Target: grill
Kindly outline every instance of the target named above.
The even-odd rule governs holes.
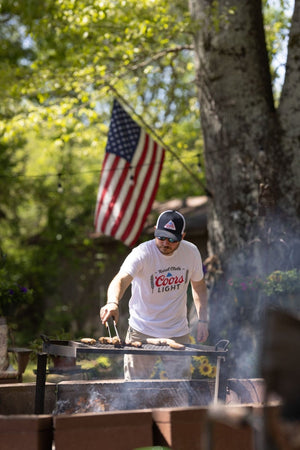
[[[79,353],[124,354],[155,355],[167,355],[198,356],[202,355],[219,356],[225,357],[227,353],[227,348],[230,341],[224,340],[220,341],[214,346],[210,346],[189,344],[185,344],[185,349],[181,350],[173,349],[168,346],[147,344],[143,344],[142,347],[133,347],[129,345],[118,345],[97,343],[93,345],[83,343],[76,341],[50,340],[44,338],[43,348],[43,352],[52,355],[76,358]]]
[[[102,344],[98,342],[94,345],[86,344],[78,341],[66,340],[49,340],[46,336],[42,336],[43,340],[43,353],[38,354],[36,385],[35,414],[43,414],[46,376],[47,356],[49,355],[70,358],[76,358],[78,354],[83,353],[95,354],[118,355],[132,354],[139,355],[170,355],[178,357],[183,356],[200,356],[204,355],[214,358],[216,362],[216,376],[214,398],[215,403],[219,398],[223,400],[225,392],[225,380],[220,374],[221,364],[225,362],[229,344],[229,340],[223,340],[219,341],[213,346],[185,344],[185,350],[180,350],[161,345],[143,344],[140,348],[124,345],[116,346],[112,344]]]

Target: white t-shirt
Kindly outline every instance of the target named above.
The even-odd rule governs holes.
[[[120,270],[132,276],[132,294],[129,304],[129,310],[130,314],[129,325],[138,331],[154,337],[168,338],[185,335],[189,332],[187,317],[187,290],[190,280],[199,281],[203,278],[202,260],[199,251],[195,245],[183,239],[176,251],[170,256],[163,255],[157,248],[154,239],[138,246],[129,254],[122,265]]]

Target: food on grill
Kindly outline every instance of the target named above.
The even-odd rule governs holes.
[[[180,350],[184,350],[185,348],[185,346],[184,345],[177,342],[173,340],[169,340],[168,344],[171,348]]]
[[[126,340],[125,342],[121,340],[118,336],[110,337],[99,337],[98,341],[102,344],[110,344],[119,347],[124,346],[129,346],[137,348],[141,348],[143,345],[143,341],[136,341]],[[164,338],[147,338],[145,343],[160,346],[168,346],[173,349],[184,350],[185,346],[179,343],[172,339]]]
[[[130,341],[126,340],[125,343],[126,346],[130,346],[138,348],[142,347],[142,342],[140,341]]]
[[[96,339],[92,338],[83,338],[82,337],[81,342],[85,344],[89,344],[92,345],[96,343]]]
[[[116,336],[114,337],[101,337],[97,340],[102,344],[107,344],[118,345],[118,346],[122,345],[122,343],[121,339]]]
[[[112,344],[112,338],[110,337],[99,337],[98,341],[102,344]]]
[[[172,339],[164,338],[147,338],[146,341],[149,344],[160,346],[161,344],[162,346],[167,345],[172,348],[174,349],[178,349],[182,350],[186,348],[185,347],[184,345],[179,343]]]
[[[116,336],[115,336],[111,338],[111,341],[113,345],[117,346],[121,346],[122,344],[122,342],[120,338]]]

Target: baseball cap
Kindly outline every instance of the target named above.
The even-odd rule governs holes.
[[[154,235],[157,237],[159,236],[164,237],[176,239],[178,241],[182,241],[182,235],[185,229],[185,220],[182,214],[177,211],[173,210],[168,210],[162,213],[161,213],[157,220],[156,227]]]

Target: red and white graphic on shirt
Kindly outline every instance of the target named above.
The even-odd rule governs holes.
[[[177,268],[172,268],[172,270],[161,270],[155,273],[153,278],[151,275],[151,281],[152,293],[155,287],[158,293],[161,292],[165,292],[169,291],[178,290],[183,284],[187,283],[188,279],[188,271],[179,267]]]

